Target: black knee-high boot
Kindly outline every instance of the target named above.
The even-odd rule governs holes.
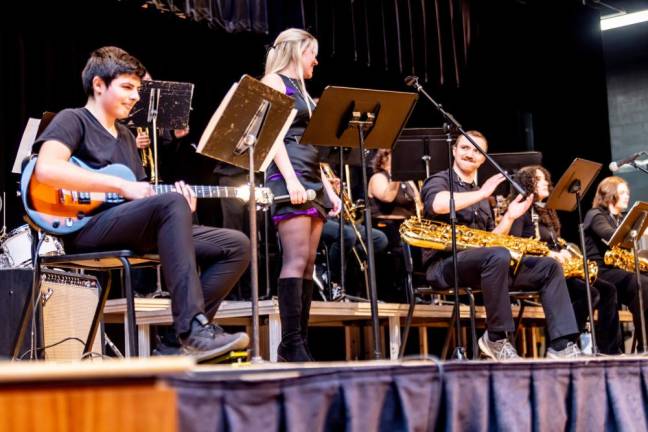
[[[308,328],[310,312],[310,308],[313,295],[313,286],[314,284],[312,279],[303,279],[301,300],[302,300],[301,320],[300,322],[302,339],[304,344],[305,350],[311,361],[314,361],[309,347],[308,338]]]
[[[277,352],[279,361],[290,362],[305,362],[310,360],[310,358],[305,350],[301,332],[302,306],[302,291],[303,280],[300,278],[281,278],[278,283],[278,298],[280,315],[282,330],[282,339]]]

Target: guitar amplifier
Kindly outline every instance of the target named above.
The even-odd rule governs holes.
[[[43,336],[43,346],[55,345],[44,350],[44,356],[46,360],[77,360],[81,359],[84,347],[96,309],[99,303],[100,287],[96,278],[91,276],[52,270],[44,270],[41,274],[41,281]],[[91,351],[101,354],[101,338],[98,330]]]

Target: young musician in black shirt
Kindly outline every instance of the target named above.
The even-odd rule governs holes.
[[[549,346],[547,356],[551,358],[566,358],[580,355],[580,351],[574,342],[579,333],[560,265],[552,258],[524,256],[516,273],[511,272],[511,253],[503,247],[487,247],[460,251],[457,255],[459,286],[469,286],[475,289],[481,289],[486,310],[486,331],[479,341],[480,350],[487,356],[496,360],[515,359],[520,357],[507,338],[507,333],[515,331],[509,295],[509,289],[539,289],[547,322]],[[480,188],[476,183],[477,170],[484,162],[486,158],[461,135],[453,145],[454,164],[451,170],[442,171],[429,177],[426,181],[421,192],[427,217],[447,222],[449,210],[449,172],[454,176],[457,222],[462,225],[499,234],[508,234],[513,221],[525,213],[533,202],[533,195],[524,200],[519,196],[512,201],[499,224],[495,226],[488,200],[496,188],[505,178],[500,174],[487,179]],[[424,257],[427,266],[427,280],[441,289],[453,286],[453,267],[451,253],[425,250]],[[487,142],[484,136],[476,131],[467,132],[483,150],[487,150]]]
[[[521,217],[515,220],[510,231],[511,235],[530,238],[536,238],[545,243],[551,249],[550,256],[562,264],[569,259],[574,259],[560,239],[561,225],[556,210],[547,208],[543,205],[543,201],[548,198],[553,187],[550,174],[546,169],[540,166],[535,165],[521,168],[516,174],[516,178],[526,191],[534,194],[535,204]],[[600,276],[591,284],[592,306],[599,313],[596,327],[597,345],[601,353],[608,354],[620,354],[621,337],[618,310],[616,288]],[[584,329],[589,313],[587,302],[586,284],[582,278],[571,277],[566,280],[579,329]],[[576,259],[583,259],[580,253]]]
[[[138,92],[145,69],[139,61],[121,49],[114,47],[103,47],[92,53],[82,73],[83,86],[88,98],[85,107],[62,110],[38,139],[34,147],[39,154],[35,170],[36,180],[54,188],[88,192],[113,192],[125,197],[128,201],[97,214],[80,230],[64,238],[66,248],[82,251],[113,249],[131,249],[140,253],[157,252],[160,256],[165,282],[171,294],[174,325],[185,352],[200,361],[208,360],[233,349],[244,349],[249,342],[245,333],[228,334],[211,322],[221,301],[245,269],[249,261],[249,241],[244,235],[235,231],[192,225],[192,214],[196,205],[195,194],[182,182],[176,183],[177,192],[156,195],[149,183],[142,181],[145,176],[137,152],[134,135],[118,120],[125,119],[139,98]],[[115,176],[89,171],[69,162],[72,155],[96,169],[117,163],[124,164],[134,172],[138,181],[131,181]]]
[[[592,208],[586,214],[584,222],[586,247],[588,258],[596,261],[599,267],[599,276],[614,285],[617,291],[618,302],[627,305],[632,314],[638,343],[638,352],[644,352],[644,345],[642,339],[639,298],[638,294],[639,290],[635,273],[604,264],[604,256],[609,248],[605,242],[609,241],[623,217],[623,212],[627,209],[630,196],[628,185],[625,180],[617,176],[611,176],[602,180],[597,188]],[[648,275],[641,273],[641,280],[644,306],[644,310],[648,310]]]

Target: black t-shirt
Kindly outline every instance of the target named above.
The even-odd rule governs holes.
[[[425,182],[421,191],[421,196],[425,209],[425,217],[447,223],[450,223],[449,214],[435,214],[433,210],[433,203],[436,196],[439,192],[449,191],[449,170],[443,170],[429,177]],[[495,228],[495,225],[491,209],[487,199],[484,199],[472,205],[457,211],[457,223],[463,225],[482,230],[491,231]],[[476,184],[462,181],[453,169],[454,181],[454,189],[455,193],[469,192],[480,190]],[[433,258],[436,259],[448,256],[449,252],[441,252],[429,250],[425,250],[423,254],[424,263],[429,263]]]
[[[36,141],[34,145],[34,152],[38,152],[44,142],[52,140],[58,141],[67,146],[75,157],[92,167],[98,169],[110,164],[120,163],[125,165],[131,169],[139,181],[146,178],[136,147],[135,138],[126,126],[117,121],[116,126],[118,134],[116,138],[100,124],[90,111],[85,108],[76,108],[74,109],[66,109],[58,113]]]

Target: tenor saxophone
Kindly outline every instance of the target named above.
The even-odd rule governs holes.
[[[604,256],[604,261],[606,265],[612,266],[630,272],[635,272],[635,265],[634,256],[632,251],[615,246],[607,251]],[[639,257],[639,268],[642,273],[648,272],[648,259],[644,257]]]

